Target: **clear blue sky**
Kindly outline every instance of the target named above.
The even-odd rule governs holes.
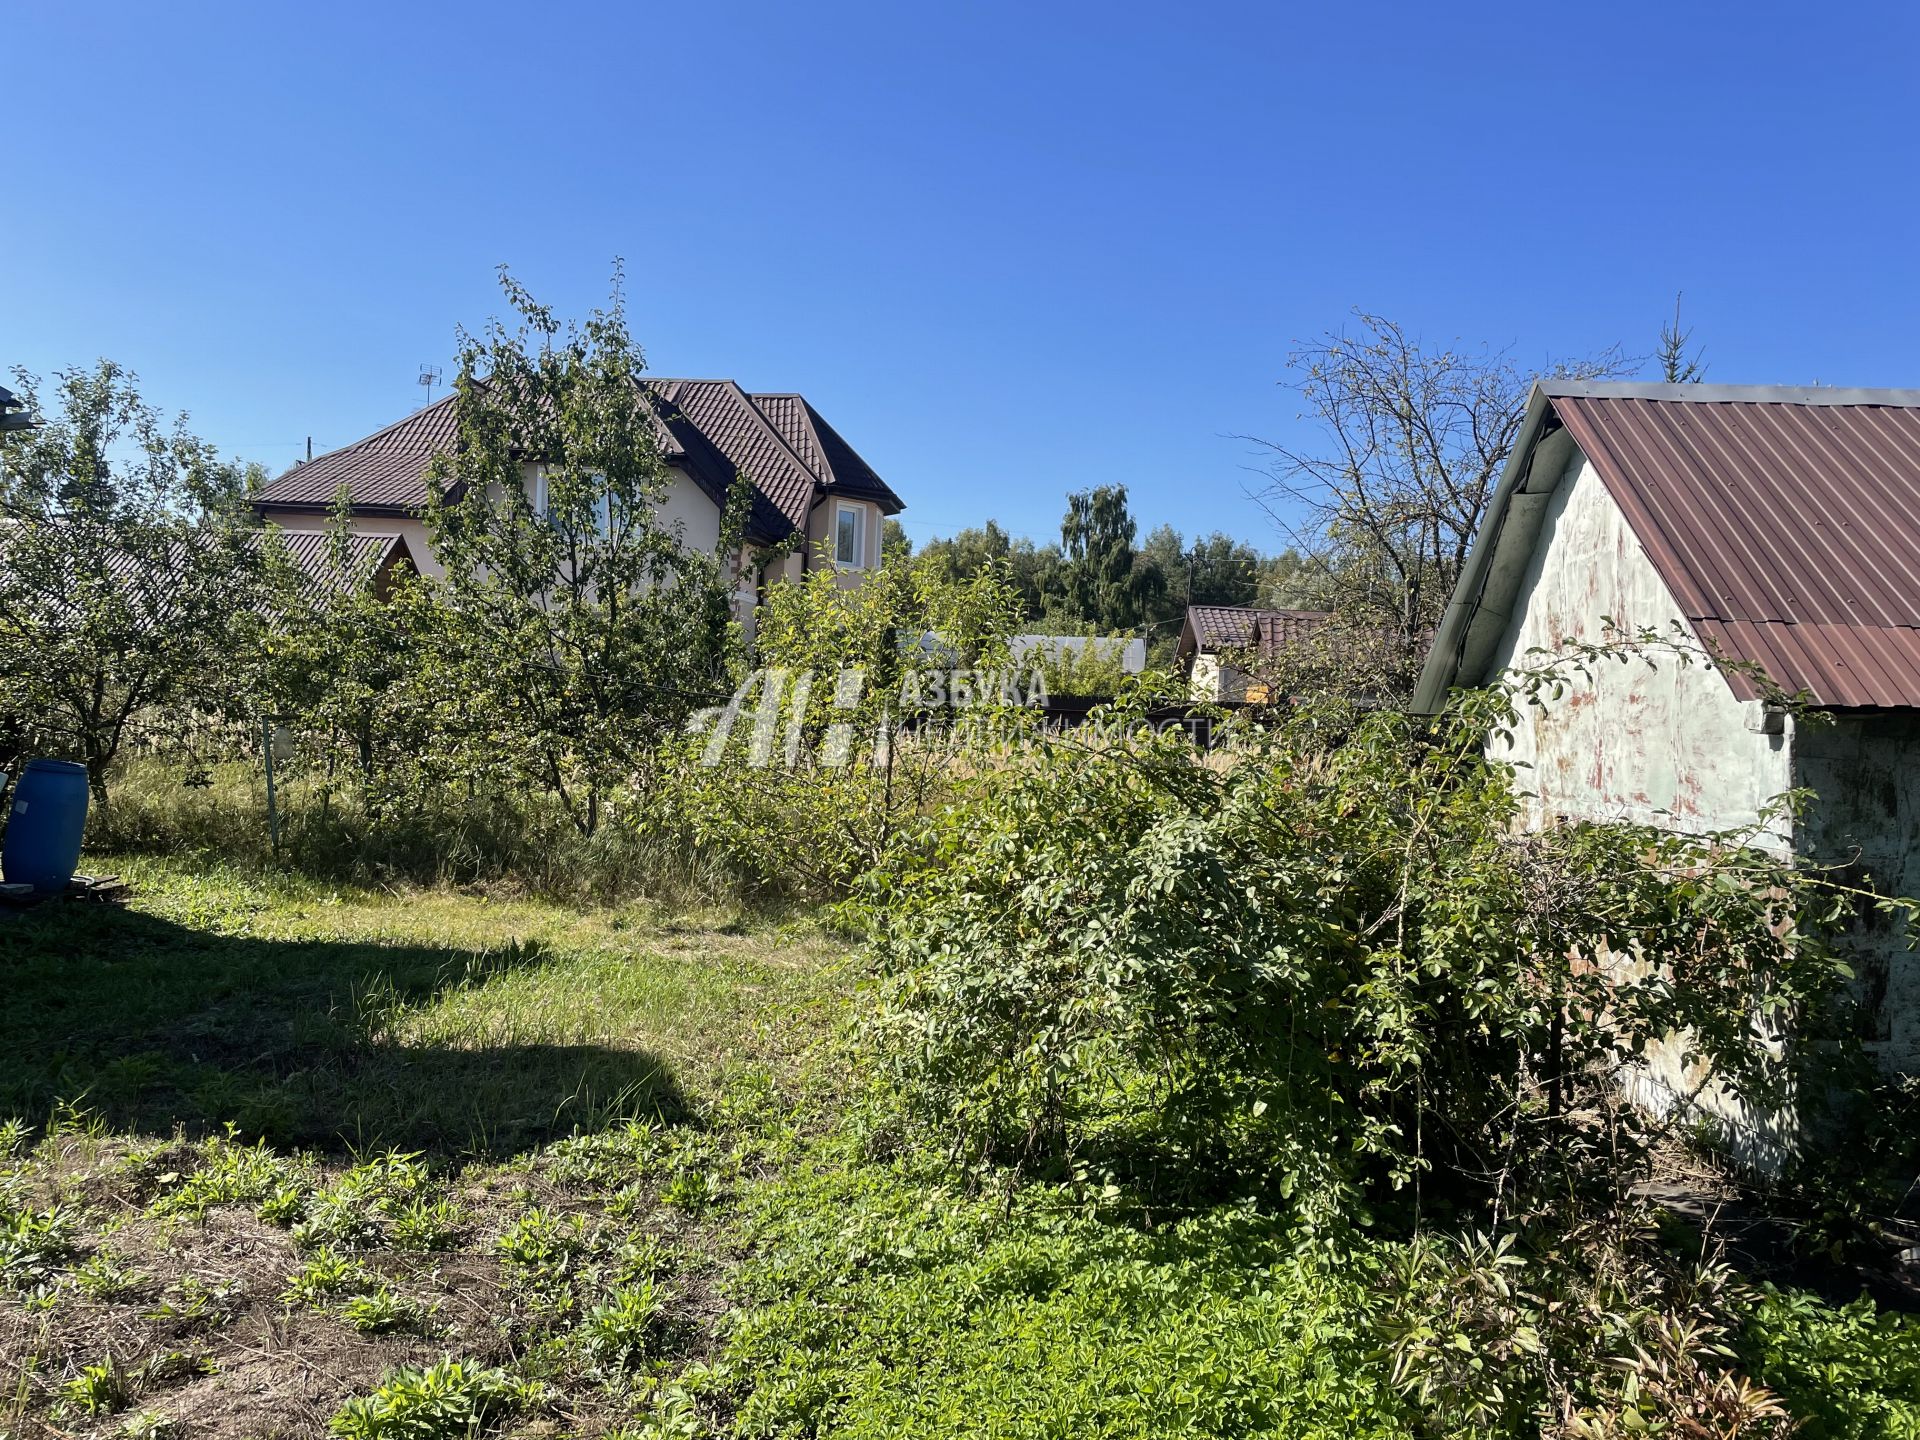
[[[576,313],[604,297],[611,256],[627,257],[634,325],[659,373],[733,376],[750,388],[804,391],[904,496],[916,540],[995,517],[1018,531],[1053,536],[1068,489],[1125,482],[1141,520],[1278,540],[1246,496],[1249,433],[1299,439],[1293,401],[1278,385],[1290,347],[1366,305],[1433,339],[1495,340],[1528,364],[1621,341],[1644,353],[1679,289],[1716,381],[1920,386],[1920,165],[1913,148],[1920,7],[1901,5],[986,4],[110,5],[14,1],[0,18],[0,365],[49,369],[112,355],[225,450],[284,469],[310,434],[318,450],[358,438],[419,404],[418,366],[449,360],[453,327],[498,312],[493,267],[505,261],[547,302]]]

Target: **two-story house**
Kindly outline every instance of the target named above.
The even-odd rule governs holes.
[[[750,394],[733,381],[645,377],[642,385],[656,415],[672,479],[660,512],[689,549],[711,549],[718,543],[723,507],[736,473],[754,486],[746,547],[764,551],[792,541],[791,552],[769,568],[768,579],[797,578],[814,565],[830,563],[852,583],[879,563],[882,521],[904,509],[901,500],[808,402],[798,394]],[[256,512],[291,534],[321,529],[343,485],[349,498],[349,523],[357,533],[401,536],[422,574],[442,574],[423,522],[430,460],[455,442],[454,400],[449,396],[363,439],[298,465],[273,481],[255,500]],[[539,467],[528,466],[528,481],[538,504]],[[743,592],[742,610],[751,610],[753,596]]]

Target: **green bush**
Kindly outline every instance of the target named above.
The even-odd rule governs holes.
[[[1795,1432],[1805,1440],[1911,1440],[1920,1434],[1920,1319],[1881,1311],[1866,1296],[1837,1309],[1804,1292],[1784,1292],[1768,1287],[1751,1313],[1738,1343],[1741,1356],[1753,1373],[1782,1396],[1803,1427]]]
[[[427,1367],[404,1366],[389,1373],[371,1396],[349,1400],[329,1421],[330,1432],[346,1440],[468,1440],[509,1412],[536,1400],[538,1388],[499,1369],[478,1366],[474,1362],[447,1357]]]
[[[1168,1202],[1256,1195],[1325,1221],[1400,1202],[1526,1207],[1559,1203],[1587,1185],[1611,1195],[1649,1129],[1617,1103],[1620,1079],[1651,1042],[1677,1031],[1755,1109],[1785,1102],[1791,1077],[1765,1035],[1822,1023],[1843,973],[1827,942],[1846,907],[1819,876],[1771,859],[1735,834],[1698,839],[1618,824],[1519,832],[1510,772],[1479,755],[1488,726],[1512,721],[1503,696],[1484,696],[1427,731],[1400,716],[1297,713],[1221,758],[1166,736],[1102,748],[1071,736],[1035,743],[1025,759],[987,775],[900,849],[866,892],[876,984],[863,1027],[876,1064],[925,1134],[965,1164],[1012,1163],[1039,1175],[1090,1165]]]

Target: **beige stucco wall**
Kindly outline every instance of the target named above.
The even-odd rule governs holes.
[[[675,467],[671,485],[658,513],[662,523],[677,530],[683,548],[692,551],[712,552],[718,544],[722,511],[686,473]]]
[[[656,511],[662,523],[676,530],[685,549],[711,552],[719,542],[720,510],[685,472],[675,467],[666,496]],[[445,571],[431,547],[425,524],[417,518],[355,515],[348,522],[357,533],[398,533],[404,536],[422,574],[437,577]],[[326,516],[315,516],[310,524],[303,518],[289,518],[280,522],[287,529],[319,528],[326,523]],[[523,483],[532,486],[535,467],[528,466],[523,469]]]
[[[846,567],[839,570],[840,584],[847,589],[857,585],[864,579],[864,572],[878,567],[883,518],[877,505],[869,501],[827,495],[814,506],[808,517],[807,548],[810,556],[809,565],[833,564],[833,538],[835,531],[837,508],[844,506],[858,509],[862,514],[862,541],[863,556],[860,568]]]
[[[1195,653],[1189,674],[1189,695],[1194,704],[1243,703],[1247,694],[1247,676],[1235,667],[1222,664],[1217,655],[1202,651]]]
[[[1556,817],[1627,821],[1698,833],[1753,826],[1767,802],[1793,788],[1791,720],[1767,736],[1761,706],[1736,699],[1724,676],[1703,663],[1683,664],[1677,655],[1655,653],[1648,659],[1599,663],[1590,681],[1572,675],[1563,695],[1524,709],[1510,743],[1492,742],[1488,753],[1513,762],[1535,824]],[[1607,616],[1629,631],[1645,626],[1664,631],[1681,615],[1677,604],[1593,467],[1576,451],[1550,502],[1505,635],[1495,652],[1494,671],[1543,663],[1533,648],[1556,651],[1569,641],[1604,642]],[[1791,844],[1790,826],[1782,819],[1767,832],[1778,849]]]

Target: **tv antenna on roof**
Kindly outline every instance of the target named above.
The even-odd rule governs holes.
[[[421,366],[416,380],[426,393],[426,403],[431,403],[434,391],[442,379],[441,367],[429,364]]]

